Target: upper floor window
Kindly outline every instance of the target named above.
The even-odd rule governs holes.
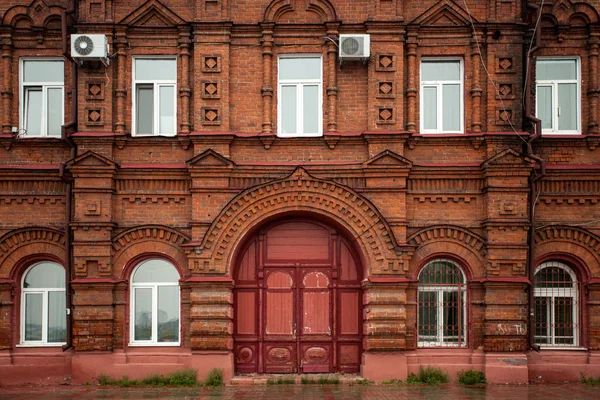
[[[61,128],[64,122],[64,63],[62,59],[22,59],[20,67],[20,97],[21,101],[20,110],[21,119],[20,123],[21,129],[21,136],[28,137],[61,137]]]
[[[571,268],[560,262],[553,261],[544,263],[537,267],[534,280],[535,314],[535,342],[544,347],[573,347],[579,345],[579,306],[580,302],[579,295],[579,287],[576,275]]]
[[[461,269],[451,261],[440,259],[428,263],[419,274],[418,293],[418,343],[420,347],[462,347],[466,345],[465,329],[466,321],[466,290],[465,277]]]
[[[280,56],[278,66],[278,131],[280,136],[322,136],[322,57],[317,55],[294,55],[292,56]]]
[[[579,64],[577,58],[543,58],[539,57],[536,64],[536,116],[542,120],[542,133],[580,133],[580,83]]]
[[[21,314],[21,343],[25,345],[35,345],[39,346],[50,345],[61,345],[66,343],[66,299],[65,284],[66,276],[64,268],[58,264],[51,262],[41,262],[31,267],[24,275],[22,283]]]
[[[176,135],[176,97],[177,67],[175,58],[143,58],[135,57],[133,63],[133,105],[134,115],[132,124],[135,135]]]
[[[158,259],[143,261],[135,270],[131,282],[131,343],[138,345],[179,345],[180,337],[180,302],[179,273],[173,265],[166,261]]]
[[[463,90],[463,74],[462,59],[435,59],[429,60],[423,59],[421,63],[421,133],[462,133],[464,124]]]

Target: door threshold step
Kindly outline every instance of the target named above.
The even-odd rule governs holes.
[[[232,385],[279,385],[324,384],[349,384],[366,382],[366,380],[357,374],[318,373],[310,374],[251,374],[235,375],[231,381]]]

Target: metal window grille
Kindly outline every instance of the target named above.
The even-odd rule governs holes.
[[[534,281],[535,312],[535,340],[538,345],[545,347],[574,347],[579,346],[580,318],[579,313],[580,291],[580,285],[573,270],[561,262],[550,261],[542,264],[537,268]]]
[[[418,347],[466,347],[466,288],[465,277],[459,266],[448,260],[436,260],[426,265],[419,275],[418,296]]]

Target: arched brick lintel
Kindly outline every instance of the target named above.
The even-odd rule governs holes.
[[[392,231],[383,217],[371,202],[351,189],[334,182],[311,177],[303,168],[297,168],[295,172],[286,178],[259,185],[249,189],[232,199],[216,218],[206,234],[200,246],[203,250],[201,258],[206,259],[213,263],[215,272],[222,273],[229,273],[233,258],[246,235],[258,226],[278,216],[293,213],[311,215],[329,220],[343,228],[354,242],[358,250],[362,255],[367,275],[380,273],[385,261],[396,258],[395,252],[396,244]]]
[[[54,228],[42,227],[30,227],[10,231],[0,238],[0,278],[8,279],[12,274],[13,267],[20,265],[23,259],[37,255],[48,255],[50,260],[59,262],[64,265],[65,257],[65,238],[63,232]]]
[[[411,262],[410,275],[416,279],[418,273],[423,265],[437,257],[442,258],[449,258],[459,262],[460,266],[468,269],[465,271],[469,277],[481,277],[485,275],[485,240],[478,235],[464,228],[449,225],[435,226],[426,228],[410,236],[408,240],[409,244],[417,247],[412,257]]]
[[[183,277],[189,274],[187,266],[188,260],[181,245],[191,239],[189,237],[171,228],[158,225],[146,225],[133,228],[123,232],[113,239],[113,275],[122,279],[128,279],[132,260],[142,261],[147,254],[151,256],[148,258],[163,258],[175,264]]]
[[[566,261],[570,260],[580,267],[588,275],[587,277],[600,275],[600,237],[584,229],[572,227],[554,225],[537,229],[535,237],[536,245],[534,257],[537,263],[550,260],[554,254],[556,259],[562,259]]]
[[[272,0],[266,8],[264,13],[263,22],[268,23],[277,22],[283,14],[291,12],[297,11],[298,3],[304,3],[297,0]],[[313,13],[317,14],[323,23],[337,21],[337,17],[335,9],[332,3],[327,0],[306,0],[306,10]]]

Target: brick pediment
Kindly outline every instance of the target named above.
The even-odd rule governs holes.
[[[43,0],[34,0],[28,7],[22,6],[16,6],[8,9],[2,18],[2,25],[10,25],[14,26],[18,24],[20,27],[29,26],[46,28],[56,23],[60,23],[60,15],[64,8],[57,6],[50,6]]]
[[[111,169],[118,168],[118,164],[108,158],[89,150],[83,154],[73,159],[67,163],[68,168],[79,167],[91,167],[96,168],[101,167]]]
[[[406,158],[390,150],[386,150],[363,162],[363,165],[368,166],[380,166],[397,167],[412,168],[412,162]]]
[[[197,167],[232,167],[235,165],[234,162],[217,152],[212,149],[209,149],[190,159],[186,163],[190,168]]]
[[[139,27],[174,27],[180,24],[184,24],[186,20],[184,20],[166,6],[157,0],[149,0],[124,18],[120,23],[130,26]]]
[[[410,24],[425,26],[467,26],[471,25],[471,21],[474,23],[478,22],[462,8],[454,2],[450,0],[442,0],[413,20]]]
[[[534,162],[529,158],[523,155],[517,151],[511,148],[508,148],[498,153],[492,157],[482,163],[482,167],[497,166],[503,167],[510,166],[522,166],[524,165],[533,166]]]

